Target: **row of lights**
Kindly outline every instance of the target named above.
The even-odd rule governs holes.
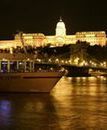
[[[82,66],[86,66],[90,65],[95,67],[99,66],[100,67],[107,67],[107,62],[104,61],[104,62],[98,64],[92,61],[87,62],[84,60],[81,62],[79,62],[79,58],[78,57],[73,60],[59,60],[58,58],[54,60],[50,59],[52,58],[48,59],[49,64],[50,63],[54,63],[67,64],[72,64]],[[45,60],[40,59],[36,59],[37,62],[42,62]]]
[[[104,61],[104,62],[98,64],[92,61],[87,62],[84,60],[81,62],[79,62],[80,60],[78,57],[73,60],[59,60],[58,58],[54,60],[50,59],[52,58],[48,59],[49,64],[50,63],[54,63],[63,64],[69,64],[70,65],[71,64],[81,66],[86,66],[90,65],[94,67],[98,67],[96,66],[103,67],[107,67],[107,62]],[[42,59],[36,59],[35,61],[41,63],[45,61]],[[7,59],[3,58],[2,61],[9,61]],[[31,61],[29,58],[25,61]]]

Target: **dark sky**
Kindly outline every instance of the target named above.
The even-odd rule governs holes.
[[[64,22],[65,22],[67,30],[67,34],[73,34],[78,31],[89,31],[89,30],[93,31],[102,30],[106,30],[107,24],[107,2],[103,0],[64,0],[53,0],[55,1],[49,0],[0,0],[0,39],[8,38],[14,34],[19,30],[25,32],[40,32],[45,34],[46,35],[51,35],[55,34],[55,28],[60,16],[62,16]]]

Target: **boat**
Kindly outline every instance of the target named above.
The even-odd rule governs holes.
[[[39,68],[37,67],[35,61],[22,61],[16,60],[18,61],[2,60],[4,61],[0,61],[0,92],[50,92],[52,89],[57,83],[64,74],[64,71],[63,71],[59,69],[54,70],[51,68],[45,69]]]
[[[50,92],[52,89],[60,79],[62,77],[63,73],[64,72],[47,72],[43,71],[45,72],[31,72],[27,73],[29,72],[13,73],[0,73],[0,92]]]

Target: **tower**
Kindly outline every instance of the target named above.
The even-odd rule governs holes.
[[[66,34],[66,30],[65,25],[61,18],[60,19],[56,26],[56,36],[65,36]]]

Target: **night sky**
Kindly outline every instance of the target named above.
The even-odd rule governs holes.
[[[92,31],[105,30],[106,32],[107,24],[107,2],[103,0],[68,0],[59,0],[55,1],[49,0],[0,0],[0,39],[6,39],[13,38],[10,36],[12,36],[19,31],[22,31],[26,33],[31,32],[39,33],[40,32],[45,34],[46,35],[54,35],[55,33],[56,24],[58,21],[60,16],[62,16],[62,18],[66,25],[67,30],[67,34],[73,34],[78,31]]]

